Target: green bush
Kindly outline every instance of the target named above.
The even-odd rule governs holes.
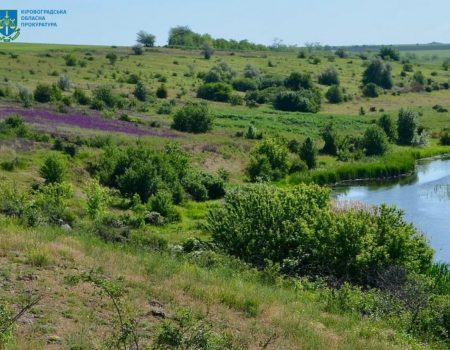
[[[325,95],[325,96],[330,103],[338,104],[339,103],[343,102],[345,98],[343,91],[341,87],[337,85],[332,85],[327,91]]]
[[[136,84],[136,86],[133,92],[134,96],[140,101],[144,102],[147,100],[148,96],[148,91],[144,84],[140,81],[139,80]]]
[[[298,91],[302,89],[311,89],[315,86],[314,85],[311,75],[307,73],[303,74],[301,73],[293,72],[285,79],[284,84],[286,88],[291,90]]]
[[[316,167],[316,165],[317,151],[313,141],[310,137],[308,137],[301,146],[300,149],[300,157],[306,164],[309,170]]]
[[[73,97],[78,104],[83,105],[88,105],[91,103],[90,98],[86,95],[84,91],[78,88],[75,88],[75,90],[73,94]]]
[[[46,183],[61,183],[65,179],[67,172],[67,166],[65,161],[59,156],[52,154],[45,159],[44,163],[40,169],[40,175],[45,179]]]
[[[411,145],[414,137],[417,132],[418,124],[417,120],[418,116],[416,112],[408,109],[401,109],[398,116],[397,125],[398,140],[399,144],[404,145]]]
[[[388,149],[388,140],[385,132],[380,126],[376,125],[370,125],[366,130],[363,137],[363,142],[366,152],[366,156],[378,155],[382,155],[386,153]]]
[[[450,136],[449,132],[442,132],[440,136],[440,143],[441,145],[445,145],[450,146]]]
[[[285,176],[289,169],[288,152],[289,154],[288,148],[284,144],[277,140],[272,138],[267,138],[256,146],[252,151],[252,155],[250,163],[247,169],[247,172],[251,181],[266,181],[279,179]]]
[[[407,271],[420,273],[425,271],[431,265],[433,253],[424,236],[411,225],[404,221],[402,212],[394,208],[383,206],[369,210],[353,210],[341,212],[335,212],[330,209],[330,196],[328,190],[314,185],[302,185],[287,190],[260,184],[233,190],[226,195],[224,206],[210,210],[208,218],[208,228],[212,235],[213,241],[224,251],[258,267],[263,267],[270,261],[281,264],[282,269],[288,269],[300,275],[322,275],[364,285],[369,284],[373,276],[391,266],[404,267]]]
[[[378,119],[377,123],[384,131],[386,134],[390,142],[395,142],[397,138],[397,131],[395,123],[393,119],[388,114],[384,114]]]
[[[208,106],[204,104],[199,104],[189,103],[182,108],[176,112],[173,119],[172,128],[181,131],[195,133],[203,133],[208,131],[212,129],[214,119],[212,115],[209,110]]]
[[[385,60],[389,60],[398,61],[400,60],[400,53],[398,49],[392,46],[384,46],[380,48],[379,52],[379,56]]]
[[[239,78],[232,81],[232,85],[235,90],[245,92],[249,90],[256,90],[257,88],[257,83],[255,80],[248,78]]]
[[[199,87],[197,93],[197,97],[203,99],[224,102],[228,102],[232,95],[232,87],[228,84],[220,82],[214,83],[207,83]]]
[[[338,152],[340,140],[338,135],[334,127],[334,124],[330,122],[320,131],[322,138],[324,141],[324,145],[321,151],[322,153],[331,155],[336,156]]]
[[[340,83],[339,76],[337,71],[335,67],[329,67],[323,72],[319,75],[318,80],[319,84],[331,86],[332,85],[339,85]]]
[[[156,96],[161,99],[163,99],[167,98],[168,94],[168,92],[166,87],[163,83],[162,85],[160,85],[156,91]]]
[[[368,97],[375,98],[379,96],[379,87],[374,83],[368,83],[362,88],[363,96]]]
[[[277,94],[273,103],[273,107],[276,109],[286,111],[294,111],[316,113],[320,110],[321,102],[321,96],[319,90],[314,89],[314,90],[287,91],[282,91]]]
[[[50,102],[52,98],[52,88],[50,85],[44,84],[38,84],[35,89],[34,92],[34,98],[37,102],[44,103]]]
[[[391,89],[393,85],[391,74],[391,66],[387,63],[384,62],[380,59],[375,59],[369,64],[363,74],[363,84],[366,85],[370,83],[373,83],[383,88],[387,89]]]
[[[117,102],[117,98],[113,93],[111,88],[107,86],[100,86],[95,89],[93,94],[94,96],[94,100],[99,101],[100,101],[106,106],[110,108],[114,108]]]

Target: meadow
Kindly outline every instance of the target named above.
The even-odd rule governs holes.
[[[314,48],[284,51],[215,51],[210,59],[204,59],[202,50],[159,47],[144,48],[142,54],[135,54],[131,48],[119,47],[0,43],[0,328],[0,349],[332,349],[446,349],[449,343],[449,267],[432,262],[432,253],[421,234],[403,220],[400,213],[383,209],[353,207],[342,209],[330,200],[328,189],[337,182],[395,177],[413,173],[417,159],[450,153],[450,146],[443,141],[450,127],[450,73],[443,65],[450,51],[401,52],[400,60],[389,60],[394,87],[380,90],[377,98],[363,97],[362,75],[377,53],[335,55],[332,51]],[[240,79],[250,65],[261,81],[267,76],[283,82],[293,71],[309,74],[316,90],[324,96],[330,87],[317,82],[319,75],[331,66],[337,71],[345,101],[330,104],[323,96],[318,113],[276,110],[270,101],[254,102],[249,93],[233,89],[230,103],[196,97],[206,74],[224,63]],[[364,136],[387,113],[395,122],[403,109],[412,110],[425,142],[401,144],[382,135],[386,148],[380,155],[367,154]],[[175,118],[202,116],[205,101],[209,124],[201,132],[187,132],[174,127]],[[326,145],[323,132],[330,124],[342,148],[335,155],[321,151]],[[300,154],[307,139],[311,139],[315,153],[315,166],[309,170]],[[393,273],[404,282],[386,287],[384,273]],[[412,88],[417,70],[427,79],[418,90]],[[3,328],[24,306],[26,311],[11,327]],[[46,102],[40,102],[39,90],[50,93]],[[145,99],[136,92],[139,84],[145,88]]]

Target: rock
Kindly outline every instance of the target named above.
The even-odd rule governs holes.
[[[164,310],[160,307],[152,307],[150,313],[151,311],[152,316],[159,318],[166,318],[166,315]]]

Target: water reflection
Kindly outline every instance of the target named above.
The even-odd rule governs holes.
[[[450,159],[439,159],[418,162],[417,171],[414,175],[394,180],[352,184],[335,188],[335,196],[340,199],[361,201],[370,204],[377,204],[385,203],[395,205],[405,211],[406,218],[411,221],[428,236],[431,244],[436,250],[437,259],[450,262]]]

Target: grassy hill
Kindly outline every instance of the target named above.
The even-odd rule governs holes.
[[[213,190],[230,193],[247,182],[252,150],[273,137],[284,145],[311,137],[318,149],[323,148],[322,129],[331,122],[340,136],[359,137],[385,112],[395,118],[402,107],[417,111],[419,123],[429,134],[426,148],[391,144],[387,154],[346,159],[319,153],[316,170],[297,169],[274,180],[279,187],[288,189],[302,182],[332,183],[354,172],[371,174],[390,164],[399,169],[405,161],[404,173],[413,170],[415,159],[450,152],[450,146],[440,145],[440,133],[450,128],[449,91],[450,72],[443,69],[441,60],[410,59],[414,71],[402,74],[404,62],[391,61],[394,88],[382,91],[376,99],[361,96],[362,74],[374,54],[363,57],[351,52],[343,59],[328,51],[307,51],[304,59],[295,52],[240,52],[216,51],[209,61],[198,50],[151,48],[136,56],[130,48],[31,44],[0,44],[0,349],[137,349],[176,349],[414,349],[447,348],[448,336],[431,336],[432,321],[418,330],[407,326],[411,311],[402,307],[399,316],[371,311],[376,298],[367,287],[340,283],[338,289],[317,276],[287,277],[276,263],[247,264],[221,250],[208,248],[212,241],[207,212],[224,206],[223,193],[212,195]],[[324,101],[318,114],[275,110],[269,102],[246,106],[244,92],[233,91],[242,104],[207,101],[210,113],[214,118],[212,129],[205,133],[188,133],[172,129],[173,115],[190,102],[206,102],[196,97],[204,74],[223,61],[240,77],[248,63],[262,74],[284,79],[293,72],[307,72],[323,95],[329,87],[317,83],[318,75],[331,66],[335,67],[348,100],[335,105]],[[54,87],[52,101],[25,106],[19,95],[25,89],[31,96],[39,84],[56,85],[63,75],[71,81],[67,90]],[[98,87],[110,87],[117,104],[98,110],[76,102],[75,88],[91,99]],[[52,186],[42,168],[53,157],[62,163],[66,171],[62,184]],[[415,72],[420,70],[429,81],[421,92],[409,91]],[[12,326],[2,331],[3,324],[36,297],[38,303],[24,313]],[[132,95],[139,80],[149,91],[148,101],[139,101]],[[262,140],[243,136],[251,125],[262,135]],[[298,154],[286,150],[287,163],[296,165]],[[159,99],[154,93],[164,84],[169,96]],[[133,178],[147,164],[155,165],[140,179]],[[132,196],[135,190],[154,185],[150,192]],[[326,215],[347,215],[327,206]],[[423,319],[433,319],[430,310],[425,308]],[[112,64],[106,55],[113,54],[118,58]],[[8,118],[18,114],[21,119]]]

